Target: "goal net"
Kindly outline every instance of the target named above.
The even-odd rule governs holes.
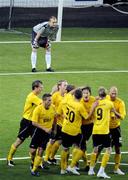
[[[49,16],[53,15],[57,17],[58,15],[59,25],[59,27],[62,21],[62,11],[68,8],[67,16],[66,14],[64,15],[68,21],[67,20],[66,19],[64,23],[66,27],[67,26],[69,25],[67,23],[70,22],[70,18],[72,22],[72,18],[73,16],[71,13],[71,18],[69,12],[73,11],[73,8],[82,8],[90,6],[98,6],[103,4],[103,0],[35,0],[37,1],[29,0],[0,0],[0,28],[7,29],[13,29],[19,27],[31,27],[40,22],[48,20]],[[75,14],[78,16],[79,16],[79,14]],[[73,23],[70,24],[73,25]]]
[[[59,42],[61,39],[61,31],[62,27],[96,27],[95,25],[96,23],[100,23],[102,28],[103,26],[104,28],[104,23],[106,23],[108,19],[107,20],[107,16],[111,16],[111,11],[105,10],[104,12],[103,5],[107,6],[110,5],[114,10],[118,10],[118,12],[125,12],[125,14],[128,14],[127,8],[128,6],[128,0],[35,0],[37,1],[31,0],[0,0],[0,29],[12,30],[16,28],[31,28],[35,25],[41,22],[46,21],[48,20],[51,15],[55,16],[58,18],[59,28],[57,39]],[[122,21],[123,22],[127,17],[122,16],[121,22]],[[120,10],[119,7],[122,4],[121,3],[126,6],[122,6]],[[119,18],[119,16],[118,15],[117,18],[117,22]],[[106,22],[104,21],[104,17],[106,18]],[[101,18],[102,18],[104,22],[101,22]],[[109,23],[111,27],[112,24]]]

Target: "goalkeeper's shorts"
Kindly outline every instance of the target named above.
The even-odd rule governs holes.
[[[37,42],[38,46],[41,47],[46,48],[48,43],[48,38],[46,37],[40,37]],[[33,30],[32,33],[32,38],[31,43],[33,46],[33,43],[37,34],[37,32],[36,34]]]

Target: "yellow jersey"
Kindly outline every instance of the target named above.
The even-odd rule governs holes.
[[[41,105],[37,106],[34,111],[33,113],[32,120],[32,121],[37,123],[42,127],[46,128],[51,129],[53,124],[54,120],[56,114],[55,109],[53,105],[50,106],[49,109],[45,109],[45,108],[42,103]]]
[[[24,104],[23,118],[27,119],[28,120],[32,121],[32,115],[34,110],[36,106],[42,103],[42,100],[36,95],[32,92],[30,93],[29,93],[26,99],[25,106]]]
[[[62,132],[66,133],[70,135],[75,136],[80,133],[81,133],[81,129],[82,121],[83,118],[86,119],[88,115],[86,111],[85,110],[84,106],[79,102],[74,99],[74,97],[70,98],[69,97],[68,101],[66,101],[59,106],[57,113],[61,115],[63,114],[64,116],[64,121],[62,127]]]
[[[65,94],[63,99],[62,102],[63,103],[67,103],[65,102],[71,101],[69,100],[74,98],[74,97],[70,92]]]
[[[88,101],[85,101],[82,97],[81,102],[83,105],[88,114],[89,114],[92,107],[92,105],[95,101],[96,100],[94,96],[90,96]],[[93,123],[94,119],[93,115],[87,120],[83,120],[82,124],[85,125],[85,124],[89,124]]]
[[[94,112],[94,123],[93,130],[92,134],[107,134],[109,133],[110,117],[111,111],[113,107],[114,109],[114,107],[113,103],[109,100],[105,98],[106,99],[98,100],[99,103]]]
[[[110,129],[116,128],[116,127],[120,126],[120,120],[123,120],[124,119],[126,115],[126,111],[124,101],[123,101],[119,98],[118,97],[113,101],[111,100],[110,95],[107,95],[107,99],[109,99],[113,104],[115,109],[121,116],[121,118],[117,118],[114,114],[114,117],[112,114],[110,121]]]
[[[56,112],[58,108],[60,103],[61,103],[64,98],[60,93],[58,90],[57,92],[55,92],[52,96],[52,104],[55,106]],[[60,116],[61,117],[57,118],[57,124],[60,126],[62,126],[63,122],[63,118]]]

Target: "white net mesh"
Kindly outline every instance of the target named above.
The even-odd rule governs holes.
[[[59,0],[35,0],[37,1],[29,0],[0,0],[0,7],[10,6],[10,3],[14,4],[15,7],[58,7],[58,4]],[[85,1],[81,0],[82,1],[76,0],[64,0],[63,2],[63,6],[66,7],[70,7],[85,6],[92,6],[99,5],[103,4],[103,0],[83,0]]]

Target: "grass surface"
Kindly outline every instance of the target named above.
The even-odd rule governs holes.
[[[126,104],[126,109],[128,106],[127,98],[128,90],[128,84],[127,82],[128,72],[122,73],[121,72],[113,73],[102,72],[96,73],[92,72],[82,73],[71,73],[63,74],[65,73],[39,74],[28,74],[30,75],[22,74],[13,75],[10,73],[22,73],[31,72],[30,56],[31,52],[30,44],[0,44],[0,100],[1,104],[0,113],[0,158],[6,157],[11,144],[15,140],[19,127],[19,123],[22,116],[22,112],[26,96],[31,90],[31,82],[37,79],[41,79],[44,84],[44,92],[50,92],[53,85],[60,79],[66,79],[68,82],[77,86],[86,85],[90,85],[92,88],[92,94],[97,96],[97,90],[100,86],[104,86],[109,89],[111,86],[116,85],[119,90],[119,97],[123,99]],[[124,70],[128,71],[128,60],[127,62],[128,52],[127,47],[128,43],[122,43],[56,43],[52,45],[52,63],[56,72],[92,71],[104,71],[109,70],[113,71],[118,70]],[[128,40],[128,29],[77,29],[63,29],[62,40],[112,40],[122,40],[120,39]],[[6,180],[11,179],[16,180],[29,179],[33,179],[30,174],[29,169],[30,160],[16,160],[17,165],[13,168],[8,168],[5,161],[0,161],[0,178]],[[83,170],[80,177],[68,175],[64,176],[59,175],[60,170],[59,166],[54,167],[52,166],[49,171],[41,172],[41,176],[37,179],[44,179],[44,178],[56,180],[63,179],[68,180],[72,178],[75,180],[82,178],[93,179],[98,179],[95,177],[89,177]],[[4,33],[0,32],[0,41],[8,41],[17,40],[21,41],[26,40],[30,40],[30,35],[8,33],[8,32]],[[128,135],[127,124],[127,116],[121,125],[122,130],[123,144],[122,151],[127,152],[128,143],[127,139]],[[16,157],[21,157],[28,156],[30,138],[17,150]],[[37,68],[39,72],[45,71],[44,50],[39,49],[38,56],[38,61]],[[120,167],[126,172],[126,175],[122,177],[113,175],[113,165],[108,165],[107,170],[108,174],[115,180],[124,179],[128,178],[127,170],[128,166],[124,166]],[[128,154],[122,155],[122,163],[128,163]],[[88,152],[92,152],[92,143],[90,139],[88,146]],[[23,31],[30,33],[30,29],[28,29]],[[110,161],[113,161],[114,158],[112,154]],[[96,172],[99,166],[97,163]],[[5,76],[5,72],[10,74]],[[60,154],[59,150],[58,154]]]

